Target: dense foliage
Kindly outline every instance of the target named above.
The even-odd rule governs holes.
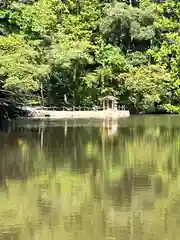
[[[119,103],[127,106],[131,111],[140,112],[156,112],[160,111],[175,112],[180,111],[180,24],[180,2],[176,0],[131,0],[127,1],[79,0],[5,0],[0,2],[0,91],[0,105],[4,99],[17,102],[34,103],[48,105],[64,105],[64,95],[71,104],[91,107],[100,103],[99,99],[109,93],[119,98]]]

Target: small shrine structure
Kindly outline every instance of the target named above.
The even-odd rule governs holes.
[[[103,111],[111,110],[112,111],[117,111],[117,100],[118,98],[108,95],[110,96],[106,96],[102,98],[103,104]]]

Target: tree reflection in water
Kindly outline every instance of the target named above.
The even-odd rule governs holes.
[[[180,201],[178,193],[179,189],[180,129],[179,118],[164,117],[138,117],[117,121],[107,120],[103,122],[98,121],[34,122],[15,124],[8,129],[0,132],[0,199],[1,203],[0,212],[0,239],[57,239],[61,238],[66,239],[105,239],[112,236],[116,239],[155,239],[160,238],[167,239],[171,236],[180,236],[178,208]]]

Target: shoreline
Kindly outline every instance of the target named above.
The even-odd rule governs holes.
[[[37,119],[90,119],[94,118],[98,119],[109,118],[125,118],[130,116],[130,112],[127,110],[119,110],[115,111],[111,110],[101,111],[64,111],[46,110],[37,110],[33,111],[29,111],[27,117],[22,117],[24,118]]]

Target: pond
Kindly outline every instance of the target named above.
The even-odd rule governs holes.
[[[64,121],[19,120],[1,128],[0,135],[0,239],[11,240],[31,239],[46,240],[56,239],[71,240],[110,240],[129,239],[133,240],[148,239],[180,239],[180,116],[148,116],[135,116],[125,119],[113,120],[109,119],[103,120],[72,120]]]

